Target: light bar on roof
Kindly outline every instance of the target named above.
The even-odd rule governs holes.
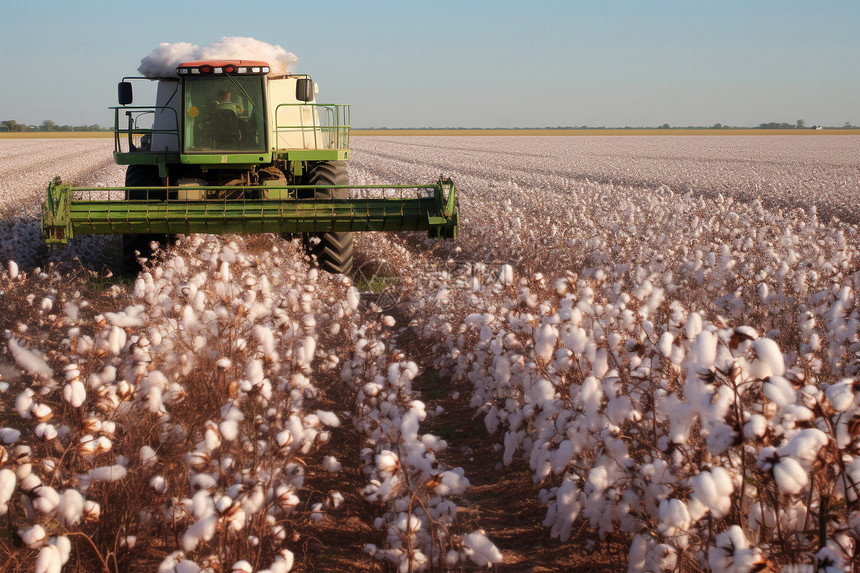
[[[233,64],[217,65],[205,64],[199,65],[181,65],[176,68],[177,75],[202,75],[225,74],[243,74],[252,75],[267,74],[271,71],[269,66],[255,66],[251,67],[245,66],[237,66]]]

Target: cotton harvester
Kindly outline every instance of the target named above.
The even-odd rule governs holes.
[[[195,233],[259,233],[302,234],[307,250],[326,271],[348,274],[352,268],[354,232],[418,230],[439,238],[455,238],[459,219],[453,182],[445,177],[430,185],[349,185],[346,168],[350,128],[349,105],[316,103],[317,86],[306,74],[271,77],[268,63],[260,61],[232,60],[179,63],[175,76],[157,78],[155,105],[133,105],[133,81],[154,78],[126,77],[118,85],[119,106],[114,107],[114,156],[117,164],[128,165],[124,187],[72,187],[56,178],[50,182],[42,215],[42,231],[48,245],[62,245],[79,234],[123,234],[123,263],[126,270],[137,269],[137,252],[147,256],[153,241],[163,241],[168,235]]]

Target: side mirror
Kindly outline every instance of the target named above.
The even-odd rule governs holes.
[[[307,102],[314,99],[314,82],[309,78],[297,78],[296,93],[296,100]]]
[[[118,100],[119,104],[124,106],[133,103],[133,96],[132,83],[125,81],[118,83]]]

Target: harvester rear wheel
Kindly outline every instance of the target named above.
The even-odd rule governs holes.
[[[127,234],[122,236],[122,272],[130,277],[140,272],[141,266],[138,257],[151,258],[153,252],[152,245],[153,241],[163,244],[167,241],[168,236],[163,234]],[[157,187],[162,185],[157,166],[143,165],[130,165],[126,172],[125,187],[141,187],[152,186]],[[158,200],[159,198],[144,190],[126,190],[126,200]]]
[[[329,232],[318,234],[307,234],[303,236],[306,250],[311,256],[316,258],[316,264],[327,271],[336,274],[340,273],[347,275],[351,273],[353,266],[353,244],[354,232]],[[339,161],[321,162],[311,167],[307,175],[306,184],[313,185],[348,185],[349,181],[345,162]],[[349,199],[349,189],[323,189],[315,191],[315,199]]]

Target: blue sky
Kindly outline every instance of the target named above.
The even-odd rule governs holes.
[[[140,60],[164,41],[206,45],[225,36],[245,36],[281,46],[299,57],[295,72],[309,73],[320,85],[319,101],[352,104],[353,127],[484,127],[712,125],[717,124],[751,126],[770,121],[829,125],[860,124],[860,2],[856,0],[776,1],[554,1],[351,1],[331,0],[327,2],[187,0],[137,2],[107,1],[0,0],[0,53],[4,54],[4,77],[0,91],[0,118],[35,124],[49,118],[61,124],[111,124],[117,82],[123,75],[135,75]]]

